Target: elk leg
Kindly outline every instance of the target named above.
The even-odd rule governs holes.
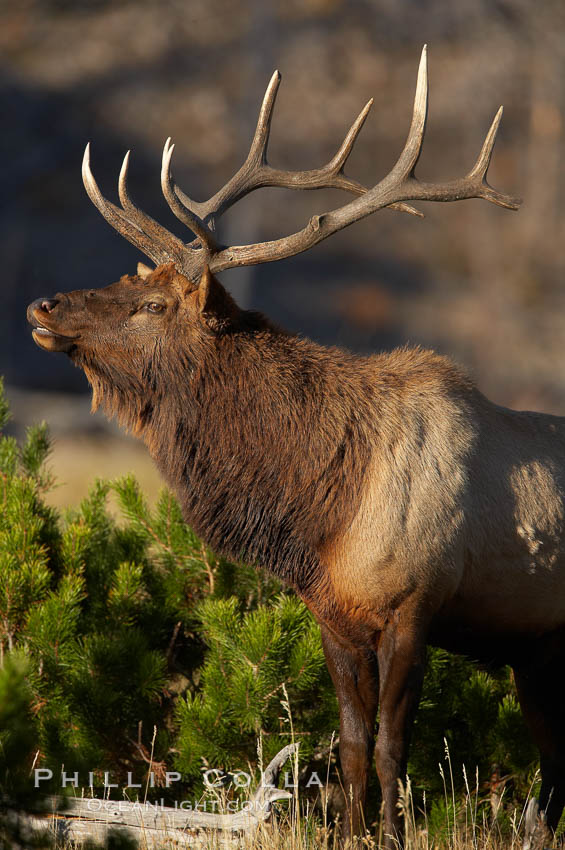
[[[548,829],[554,832],[557,827],[565,802],[565,729],[563,723],[565,704],[565,687],[560,680],[560,672],[563,668],[563,656],[558,660],[553,659],[552,665],[532,665],[525,668],[514,668],[515,680],[520,704],[524,717],[540,753],[540,765],[542,782],[539,799],[539,810]],[[543,829],[543,823],[538,827]]]
[[[398,802],[398,782],[406,780],[408,750],[414,717],[420,698],[425,669],[426,645],[420,629],[411,624],[403,624],[400,617],[397,622],[389,626],[380,635],[377,652],[380,681],[380,706],[379,729],[375,751],[377,771],[383,795],[385,848],[397,848],[402,845],[402,833]]]
[[[342,641],[325,626],[321,625],[322,643],[328,668],[337,693],[340,711],[340,743],[339,748],[343,785],[346,799],[347,815],[344,820],[343,839],[359,834],[363,826],[363,808],[365,803],[368,773],[371,765],[374,748],[375,721],[378,704],[378,670],[376,656],[372,649],[360,649]]]

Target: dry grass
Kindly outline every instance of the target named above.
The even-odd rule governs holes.
[[[538,778],[537,773],[522,809],[505,806],[502,796],[496,806],[485,804],[484,792],[480,792],[478,771],[471,785],[464,767],[465,796],[457,796],[449,751],[446,745],[445,770],[439,765],[445,794],[440,804],[429,807],[424,793],[423,805],[417,805],[410,780],[400,787],[399,807],[403,819],[405,839],[404,850],[522,850],[526,809]],[[295,791],[291,801],[277,804],[269,820],[259,824],[253,832],[235,837],[226,832],[194,833],[194,850],[217,850],[221,848],[236,848],[243,850],[333,850],[340,848],[341,822],[331,822],[325,801],[328,797],[326,786],[317,801],[307,800],[298,793],[298,753],[291,764]],[[350,850],[381,850],[385,838],[382,821],[381,817],[368,826],[363,836],[356,838]],[[227,811],[228,793],[223,788],[218,791],[212,789],[204,796],[220,805],[216,811]],[[173,829],[159,836],[159,846],[166,850],[180,847]],[[139,848],[155,848],[154,838],[145,840],[142,830]],[[68,841],[57,845],[60,850],[69,850]]]
[[[413,801],[409,787],[402,792],[401,803],[403,809],[406,835],[405,850],[521,850],[523,839],[523,812],[517,810],[510,816],[510,826],[478,816],[473,796],[469,797],[459,810],[455,819],[449,814],[443,831],[435,832],[428,828],[426,816],[421,813],[417,817],[413,807]],[[250,850],[339,850],[339,829],[325,823],[323,814],[306,813],[298,818],[295,805],[290,805],[286,811],[280,811],[268,822],[260,825],[254,833],[235,839],[221,833],[213,833],[205,838],[201,835],[194,843],[199,850],[233,847]],[[362,837],[355,840],[356,850],[380,850],[383,846],[384,836],[381,823],[377,823]],[[162,847],[167,850],[178,847],[173,832],[163,833]],[[148,846],[142,838],[139,845],[143,849]]]
[[[150,504],[154,502],[160,489],[164,486],[164,481],[159,474],[144,445],[133,438],[114,437],[106,433],[99,435],[86,435],[59,436],[54,441],[48,465],[56,480],[56,486],[46,495],[46,501],[54,507],[61,508],[77,505],[81,499],[85,497],[96,478],[113,479],[133,473],[140,484],[141,490]],[[117,511],[116,505],[110,497],[109,504],[110,510]]]

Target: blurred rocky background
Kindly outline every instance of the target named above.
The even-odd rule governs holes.
[[[56,498],[70,503],[95,475],[114,475],[134,468],[149,490],[158,480],[142,447],[128,441],[99,416],[89,417],[86,379],[61,355],[48,355],[33,345],[25,320],[25,307],[30,300],[62,290],[102,286],[133,270],[141,255],[107,225],[84,193],[79,169],[86,141],[92,140],[92,168],[105,195],[113,199],[123,154],[131,147],[130,189],[137,202],[168,228],[189,239],[161,196],[159,181],[161,149],[167,135],[175,141],[174,171],[178,183],[197,200],[209,196],[235,172],[246,155],[264,90],[274,67],[283,75],[272,127],[269,158],[273,165],[296,169],[317,167],[331,158],[360,107],[373,95],[376,101],[348,164],[348,174],[371,186],[392,167],[408,132],[420,47],[429,44],[431,98],[428,130],[418,173],[427,181],[463,175],[471,166],[498,105],[506,108],[489,175],[496,187],[524,197],[523,209],[514,214],[480,201],[423,205],[424,221],[385,209],[333,237],[308,253],[276,264],[225,273],[223,280],[242,305],[263,311],[285,326],[323,342],[368,352],[410,342],[431,346],[454,357],[473,374],[483,391],[501,404],[565,414],[565,227],[564,222],[565,6],[561,0],[329,0],[134,0],[5,0],[0,7],[1,194],[0,229],[3,307],[0,313],[0,373],[5,376],[18,430],[43,417],[50,422],[55,440],[52,468],[63,484]],[[275,238],[301,228],[311,215],[347,201],[338,191],[302,192],[266,189],[253,193],[226,214],[220,238],[232,244]]]

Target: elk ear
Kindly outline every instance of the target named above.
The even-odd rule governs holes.
[[[219,333],[225,330],[233,321],[240,311],[231,297],[220,283],[212,274],[206,264],[202,274],[197,293],[197,301],[199,314],[203,323],[213,332]]]
[[[137,275],[142,278],[148,277],[154,270],[142,262],[138,262],[137,267]]]

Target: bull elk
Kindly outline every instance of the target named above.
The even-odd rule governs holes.
[[[119,176],[120,207],[103,198],[91,171],[89,146],[84,154],[83,177],[87,194],[110,224],[155,263],[102,289],[74,291],[34,301],[27,310],[35,342],[45,350],[65,352],[85,372],[93,391],[93,409],[99,406],[144,441],[161,472],[179,498],[186,521],[218,552],[263,566],[293,587],[319,621],[327,663],[339,698],[341,769],[351,803],[349,831],[359,831],[373,749],[383,796],[387,848],[399,841],[398,780],[404,778],[412,723],[420,695],[427,643],[513,667],[521,706],[541,755],[540,821],[555,830],[565,799],[565,686],[554,673],[565,658],[565,419],[505,409],[489,402],[451,360],[417,347],[366,357],[319,345],[285,332],[258,313],[240,309],[213,275],[234,267],[274,261],[305,251],[339,230],[385,207],[420,215],[408,202],[481,199],[515,210],[521,201],[489,186],[486,176],[503,108],[497,113],[474,166],[465,177],[436,184],[415,179],[428,114],[426,48],[419,67],[412,121],[405,147],[391,171],[369,190],[344,174],[344,165],[372,105],[370,100],[352,125],[334,158],[322,168],[305,171],[277,170],[267,163],[266,150],[280,75],[275,72],[266,91],[249,154],[239,171],[207,202],[194,202],[176,185],[171,173],[172,143],[166,140],[160,183],[171,210],[195,235],[187,245],[134,205],[127,188],[129,152]],[[299,189],[340,188],[356,196],[339,208],[312,217],[304,229],[280,239],[246,246],[223,246],[217,234],[218,217],[246,194],[265,185]],[[375,717],[380,704],[380,723],[375,745]]]

